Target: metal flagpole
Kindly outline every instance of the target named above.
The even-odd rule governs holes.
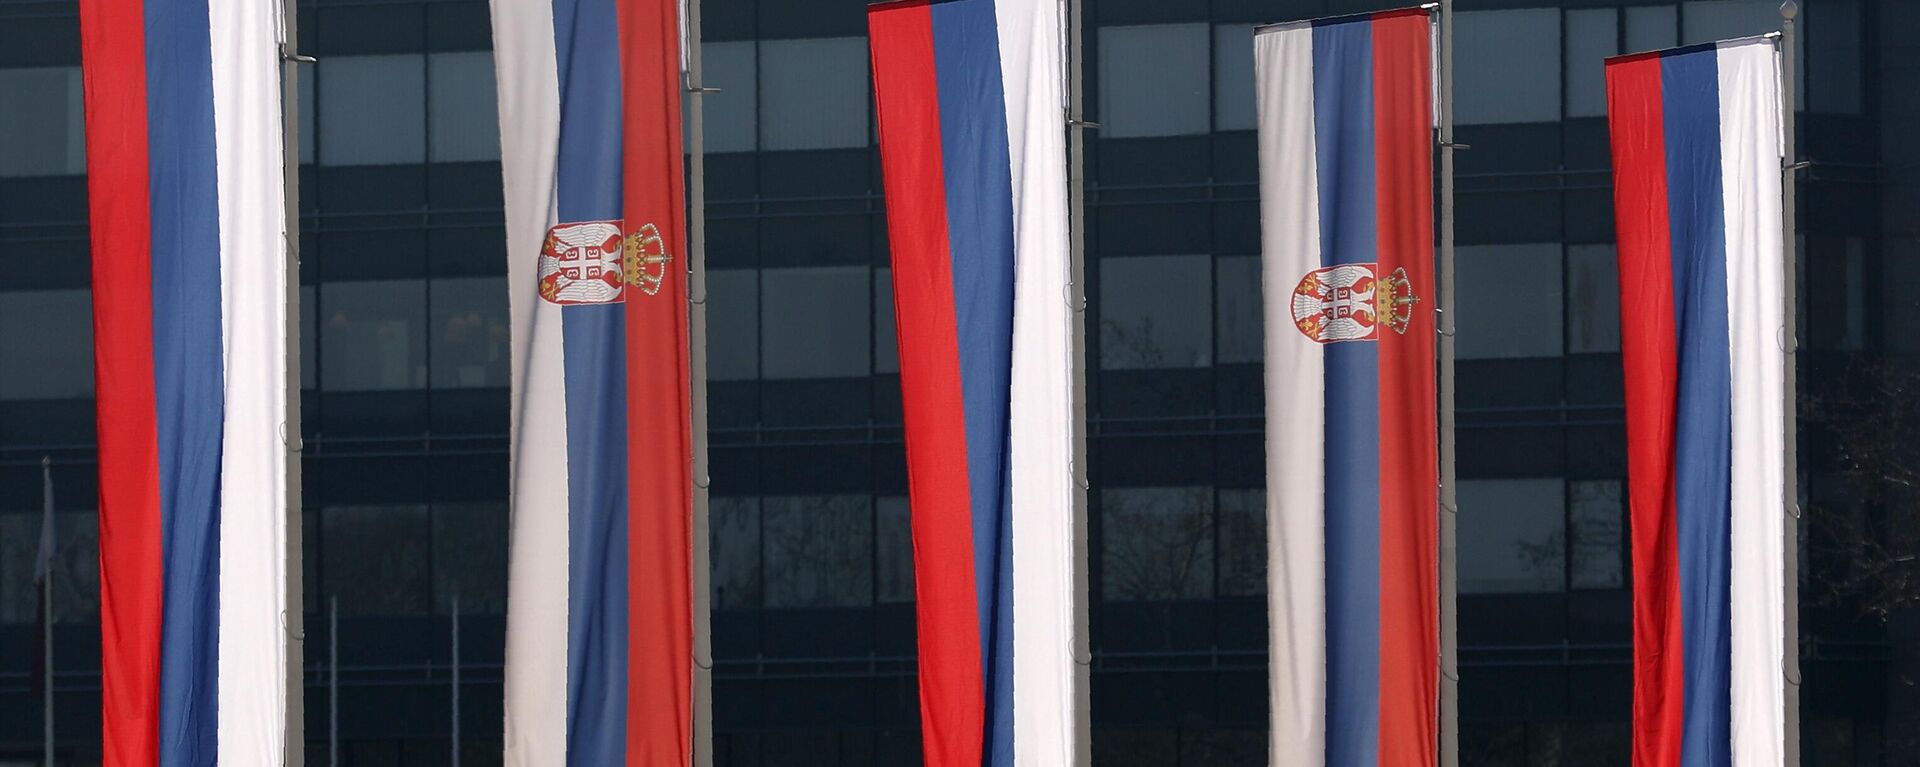
[[[1782,19],[1780,84],[1783,150],[1782,187],[1783,249],[1783,318],[1782,336],[1784,356],[1783,387],[1784,509],[1783,587],[1784,595],[1784,750],[1786,767],[1797,767],[1800,763],[1800,736],[1799,689],[1801,682],[1798,627],[1798,566],[1800,509],[1798,499],[1797,450],[1797,275],[1796,178],[1799,167],[1795,130],[1795,47],[1798,4],[1793,0],[1785,0],[1779,8]]]
[[[1085,130],[1099,126],[1086,120],[1083,111],[1083,0],[1066,0],[1066,50],[1069,230],[1070,234],[1068,303],[1071,311],[1069,352],[1072,383],[1072,460],[1069,468],[1073,484],[1072,595],[1074,623],[1070,649],[1075,663],[1073,679],[1074,722],[1073,753],[1076,767],[1091,765],[1090,682],[1091,661],[1089,604],[1088,443],[1086,420],[1085,309]]]
[[[285,386],[286,408],[282,437],[285,450],[286,515],[283,527],[285,539],[285,605],[283,615],[286,648],[285,671],[283,764],[289,767],[302,767],[305,755],[304,717],[304,650],[302,472],[303,435],[301,417],[299,249],[299,131],[298,64],[315,60],[298,53],[297,22],[297,0],[282,0],[281,89],[285,223]]]
[[[1457,527],[1455,385],[1455,181],[1454,176],[1455,150],[1462,147],[1455,142],[1453,119],[1453,0],[1441,0],[1439,22],[1439,103],[1440,193],[1438,355],[1439,517],[1438,523],[1440,646],[1440,766],[1457,767],[1459,735],[1457,617]]]
[[[691,575],[693,634],[693,706],[693,767],[712,767],[712,666],[710,600],[710,524],[709,520],[710,482],[708,457],[706,272],[705,267],[704,131],[703,94],[715,91],[705,87],[702,80],[701,35],[701,0],[684,0],[685,46],[686,131],[688,174],[688,309],[692,466]]]
[[[43,681],[43,747],[46,767],[54,767],[55,721],[53,606],[53,575],[51,542],[53,534],[54,512],[53,490],[50,457],[43,456],[41,463],[43,474],[43,528],[41,544],[44,571],[40,573],[42,581]]]
[[[339,767],[339,668],[337,606],[337,596],[329,596],[329,679],[328,683],[329,695],[329,758],[331,767]]]
[[[460,611],[459,598],[456,593],[452,599],[451,616],[451,764],[455,767],[461,765],[461,666],[460,643]]]

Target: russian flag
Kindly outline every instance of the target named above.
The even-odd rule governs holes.
[[[246,0],[83,0],[80,4],[91,230],[100,485],[103,740],[106,764],[276,764],[285,759],[288,687],[287,554],[288,297],[279,50],[280,5]]]
[[[893,276],[912,512],[924,753],[927,765],[1072,764],[1075,698],[1071,649],[1074,640],[1071,313],[1066,303],[1069,262],[1061,9],[1053,0],[904,0],[870,6],[868,14]]]
[[[1776,766],[1784,761],[1783,606],[1784,531],[1783,382],[1785,376],[1780,108],[1776,44],[1766,37],[1613,58],[1606,63],[1621,294],[1634,595],[1634,763],[1643,767]]]
[[[505,675],[505,761],[510,765],[688,764],[692,754],[691,444],[681,106],[680,33],[676,0],[492,0],[501,129],[512,345],[510,562]]]
[[[1435,758],[1438,655],[1437,512],[1432,176],[1433,118],[1430,12],[1408,9],[1263,27],[1255,35],[1265,320],[1272,764],[1342,766],[1432,764]]]

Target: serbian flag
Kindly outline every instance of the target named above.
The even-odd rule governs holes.
[[[1073,544],[1071,314],[1066,304],[1069,259],[1061,9],[1056,0],[906,0],[870,6],[868,16],[892,263],[912,517],[924,762],[932,767],[1074,763]]]
[[[505,681],[505,762],[510,765],[689,764],[692,757],[691,451],[681,119],[680,36],[676,0],[492,0],[503,157],[512,355],[511,522]]]
[[[106,764],[277,764],[284,759],[288,688],[287,461],[289,315],[279,42],[280,5],[249,0],[81,0],[80,9],[91,232],[100,494],[103,745]]]
[[[1634,764],[1641,766],[1782,765],[1784,758],[1784,422],[1783,281],[1781,105],[1775,40],[1748,39],[1609,59],[1606,65],[1621,293],[1634,596]]]
[[[1437,510],[1432,180],[1433,114],[1430,11],[1410,9],[1261,27],[1255,37],[1265,319],[1272,763],[1296,765],[1415,765],[1435,762],[1438,655]]]

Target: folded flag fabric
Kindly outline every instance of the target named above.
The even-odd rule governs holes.
[[[81,0],[80,12],[91,235],[99,450],[103,745],[106,764],[278,764],[286,754],[287,685],[287,489],[288,321],[279,4],[236,0]]]
[[[1074,763],[1072,380],[1067,296],[1068,254],[1061,5],[1053,0],[905,0],[870,6],[868,15],[892,263],[912,513],[924,763],[931,765],[1068,765]]]
[[[1432,183],[1433,113],[1430,11],[1409,9],[1264,27],[1255,32],[1266,361],[1271,740],[1271,763],[1294,765],[1415,765],[1435,762],[1438,652],[1437,509]]]
[[[1773,39],[1753,38],[1609,59],[1606,65],[1621,295],[1634,596],[1634,764],[1644,766],[1781,765],[1784,760],[1784,458],[1783,243],[1779,67]]]

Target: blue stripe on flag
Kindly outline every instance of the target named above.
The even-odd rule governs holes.
[[[973,514],[972,524],[986,710],[984,744],[987,765],[1012,764],[1012,619],[1008,418],[1011,353],[1013,249],[1010,162],[994,3],[990,0],[961,0],[930,5],[939,101],[952,273]]]
[[[147,1],[143,9],[146,52],[156,428],[161,484],[162,566],[162,624],[159,685],[159,762],[161,766],[212,764],[217,752],[218,509],[223,415],[220,248],[209,18],[206,0]]]
[[[1369,765],[1377,762],[1379,705],[1379,397],[1377,343],[1349,342],[1325,345],[1325,498],[1327,645],[1327,704],[1326,765]],[[1315,134],[1323,266],[1377,261],[1377,210],[1375,190],[1371,23],[1341,23],[1313,27]]]
[[[1677,532],[1685,665],[1683,764],[1687,767],[1724,767],[1730,763],[1730,510],[1731,394],[1725,234],[1718,106],[1717,54],[1711,49],[1661,59],[1672,257],[1672,270],[1679,371],[1675,460]]]
[[[609,305],[568,306],[561,309],[566,403],[569,502],[568,765],[625,764],[628,650],[627,438],[624,401],[626,386],[623,306]],[[561,119],[556,181],[558,217],[564,223],[621,218],[622,106],[617,17],[614,0],[553,0]]]

